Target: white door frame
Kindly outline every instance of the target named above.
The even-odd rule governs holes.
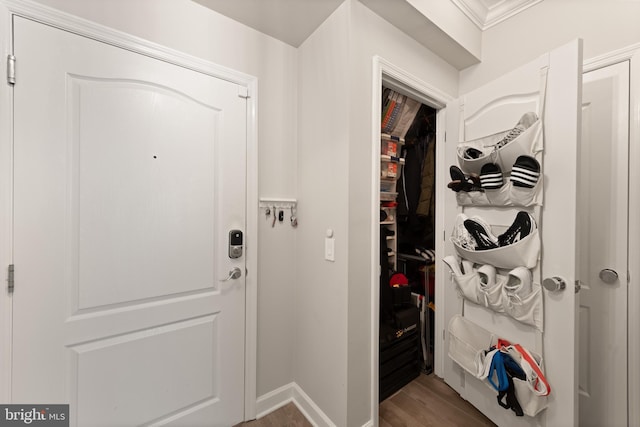
[[[628,425],[640,425],[640,408],[634,403],[640,401],[640,287],[640,282],[637,278],[640,274],[640,240],[635,236],[640,236],[640,224],[630,220],[628,226],[629,241],[628,254],[629,277],[627,318],[628,326],[628,360],[627,364],[628,378]],[[640,43],[584,61],[583,72],[587,72],[626,61],[630,62],[630,75],[629,156],[629,182],[639,182],[640,176]],[[629,218],[637,218],[640,213],[640,194],[636,191],[629,191]]]
[[[454,99],[452,97],[381,57],[374,55],[372,86],[372,152],[371,201],[371,233],[372,237],[371,254],[371,381],[371,420],[374,426],[378,426],[379,396],[378,384],[379,380],[379,281],[380,252],[378,246],[380,229],[379,225],[380,193],[379,187],[380,167],[380,124],[382,85],[392,88],[438,110],[436,130],[436,182],[442,182],[446,179],[445,154],[446,105]],[[441,235],[444,228],[444,193],[436,188],[436,213],[435,236]],[[435,279],[435,306],[440,304],[444,289],[444,271],[437,269]],[[436,375],[442,376],[443,345],[439,345],[434,353],[434,371]],[[443,312],[436,311],[434,326],[434,337],[442,336],[443,328]],[[444,254],[444,241],[436,238],[435,243],[436,254]]]
[[[0,47],[3,61],[12,51],[12,16],[19,15],[67,31],[224,80],[246,87],[250,96],[247,100],[247,178],[246,201],[246,267],[248,272],[246,276],[245,379],[244,420],[256,418],[257,314],[258,194],[257,93],[257,78],[216,64],[51,8],[28,0],[0,0]],[[12,115],[13,93],[9,85],[3,82],[0,86],[0,237],[0,268],[6,272],[6,266],[12,263],[12,191],[13,119]],[[0,382],[0,402],[9,402],[11,391],[11,357],[12,309],[11,298],[6,289],[6,273],[4,273],[0,294]],[[16,68],[19,77],[19,64]]]

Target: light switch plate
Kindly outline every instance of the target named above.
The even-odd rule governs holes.
[[[325,260],[333,262],[335,261],[335,240],[336,239],[327,237],[326,239],[325,237]]]

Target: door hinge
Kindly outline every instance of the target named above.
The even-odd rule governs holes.
[[[15,64],[16,60],[15,56],[10,54],[7,58],[7,80],[8,84],[14,85],[15,83]]]
[[[15,265],[11,264],[8,267],[8,275],[7,279],[8,283],[8,292],[11,293],[14,291],[14,283],[15,285],[14,278],[14,266]]]
[[[242,98],[250,98],[250,96],[248,88],[244,86],[238,86],[238,96]]]

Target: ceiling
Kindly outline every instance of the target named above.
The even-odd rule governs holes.
[[[295,47],[299,47],[306,38],[314,32],[344,0],[192,0],[204,6]],[[451,0],[479,29],[484,30],[543,0]]]
[[[299,47],[320,25],[333,13],[344,0],[193,0],[204,6],[295,47]]]

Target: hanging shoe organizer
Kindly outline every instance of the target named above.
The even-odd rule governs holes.
[[[464,235],[468,233],[462,223],[467,217],[463,214],[459,214],[456,226],[451,237],[451,240],[459,256],[464,259],[471,261],[477,264],[488,264],[498,268],[511,269],[521,266],[529,268],[534,268],[538,263],[540,252],[540,240],[537,226],[521,239],[505,246],[499,246],[492,249],[478,250],[474,245],[473,237]],[[473,216],[470,220],[474,220]]]
[[[547,407],[547,399],[550,389],[543,372],[543,343],[544,315],[543,294],[540,277],[540,256],[541,246],[539,230],[543,200],[543,125],[547,69],[541,70],[539,111],[524,113],[515,128],[484,137],[459,143],[457,149],[457,165],[452,165],[450,171],[453,181],[448,185],[455,193],[460,211],[450,238],[456,253],[442,259],[451,271],[451,281],[461,297],[460,312],[452,318],[448,327],[449,339],[448,356],[470,375],[483,381],[498,392],[497,401],[500,406],[512,410],[518,415],[534,416]],[[472,321],[465,313],[466,304],[473,306],[476,314],[486,312],[502,316],[514,335],[527,333],[527,341],[536,341],[530,350],[504,340],[519,342],[518,336],[502,337]],[[512,224],[491,223],[497,217],[502,221],[512,210],[515,214]],[[475,216],[468,217],[465,212],[471,207]],[[479,317],[485,320],[489,314]]]
[[[450,337],[448,355],[453,360],[468,373],[474,377],[485,382],[487,386],[498,391],[498,403],[505,408],[504,399],[501,394],[513,393],[513,400],[522,411],[519,415],[535,416],[547,407],[548,399],[551,389],[544,375],[543,362],[542,356],[519,345],[500,339],[494,334],[459,315],[455,315],[451,320],[448,327]],[[523,376],[511,378],[513,385],[511,389],[505,378],[501,378],[500,367],[496,358],[498,353],[507,354],[518,366],[523,372]]]
[[[542,76],[540,95],[541,99],[539,112],[526,112],[515,127],[489,136],[459,143],[456,151],[460,171],[470,178],[479,179],[481,186],[470,191],[457,191],[456,198],[459,206],[514,206],[525,207],[542,205],[543,188],[541,163],[544,145],[543,130],[544,101],[546,93],[546,70]]]
[[[454,264],[458,262],[455,256],[447,256],[443,261],[451,268],[454,282],[459,294],[468,302],[482,306],[496,313],[503,314],[526,325],[534,327],[538,332],[543,332],[543,298],[541,285],[533,280],[531,271],[525,267],[517,267],[505,274],[499,274],[497,269],[493,266],[488,264],[477,267],[471,267],[468,272],[462,273]]]

